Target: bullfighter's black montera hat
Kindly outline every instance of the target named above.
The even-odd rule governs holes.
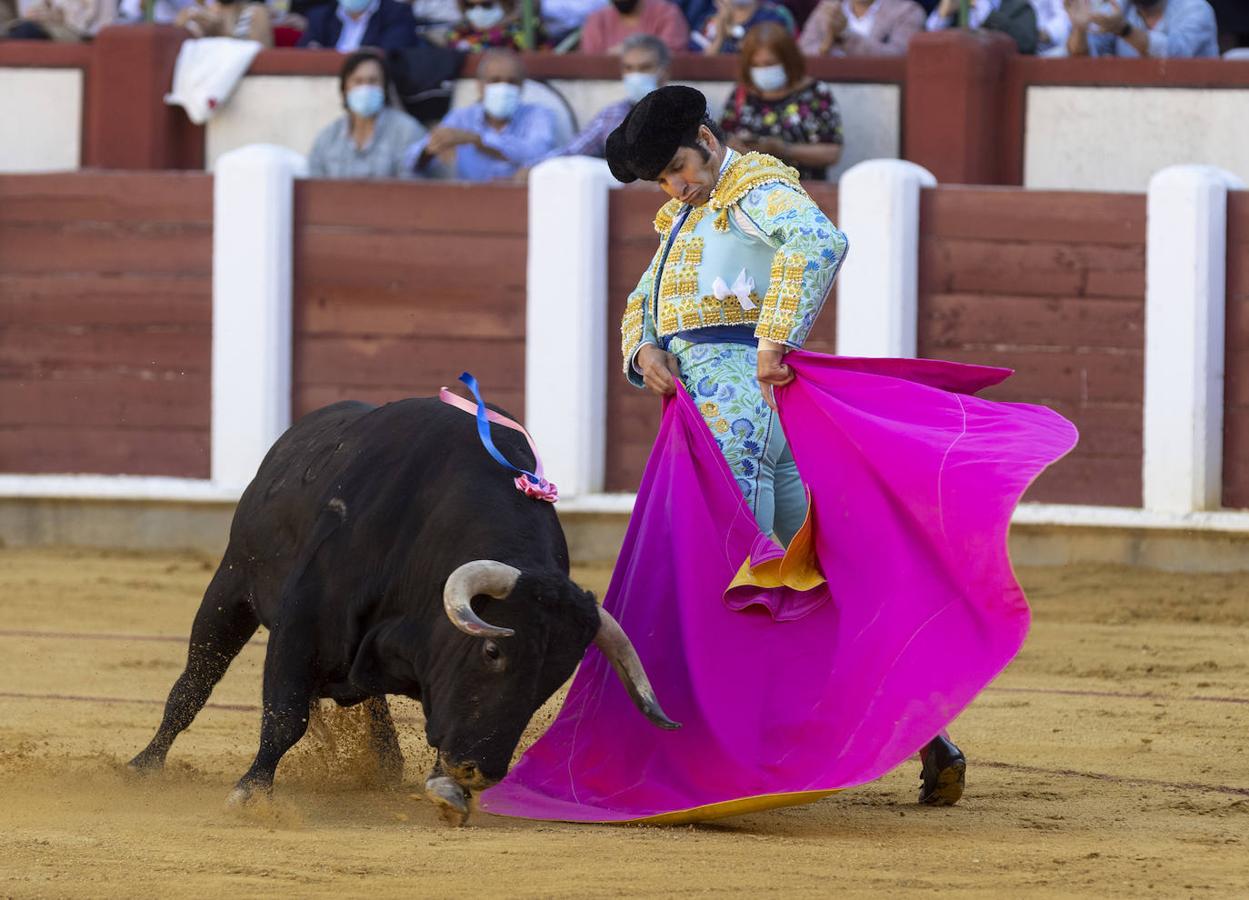
[[[609,136],[606,142],[606,158],[613,176],[622,183],[629,183],[639,179],[655,182],[677,152],[683,138],[698,127],[707,114],[707,100],[701,92],[691,87],[668,85],[651,92],[635,105],[622,122]]]

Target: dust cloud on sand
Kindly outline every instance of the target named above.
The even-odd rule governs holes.
[[[408,763],[401,789],[382,788],[352,712],[330,715],[282,762],[273,801],[229,811],[224,798],[255,752],[264,632],[243,651],[194,725],[175,743],[166,772],[145,780],[128,776],[123,764],[149,741],[168,689],[181,669],[190,622],[215,562],[193,556],[6,549],[0,557],[0,897],[379,896],[816,896],[934,892],[962,895],[1249,896],[1249,579],[1242,575],[1187,576],[1098,567],[1021,571],[1035,611],[1034,631],[1018,660],[951,729],[969,756],[968,793],[952,810],[916,807],[917,764],[815,804],[691,827],[573,826],[475,816],[471,828],[446,829],[419,792],[430,761],[417,704],[392,701]],[[558,708],[554,701],[538,715],[524,741],[533,741]],[[603,590],[606,571],[578,572],[585,586]]]

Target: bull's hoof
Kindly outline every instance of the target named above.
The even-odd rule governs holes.
[[[938,806],[951,806],[957,803],[963,795],[965,784],[966,760],[960,749],[947,739],[939,736],[926,747],[921,774],[921,787],[918,802],[925,805]]]
[[[249,805],[258,800],[271,798],[270,790],[257,785],[239,784],[231,791],[226,800],[227,808],[241,808]]]
[[[468,797],[463,789],[450,778],[443,776],[427,779],[425,787],[426,796],[435,807],[444,821],[452,827],[459,827],[466,824],[469,816]]]
[[[145,751],[137,755],[125,765],[127,772],[139,776],[153,775],[163,770],[165,760],[162,755],[150,754]]]

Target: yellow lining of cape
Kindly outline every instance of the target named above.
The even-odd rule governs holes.
[[[765,811],[773,809],[815,802],[838,791],[832,790],[808,791],[761,795],[740,799],[709,804],[685,810],[625,821],[631,824],[650,824],[679,825]]]
[[[769,589],[783,586],[802,592],[811,590],[825,583],[825,579],[818,567],[815,551],[810,490],[806,490],[807,508],[802,525],[786,549],[783,557],[752,566],[749,556],[743,562],[737,573],[725,591],[726,595],[735,588],[750,587]]]

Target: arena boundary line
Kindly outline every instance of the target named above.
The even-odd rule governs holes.
[[[109,500],[162,503],[235,503],[241,496],[243,489],[207,480],[152,476],[102,475],[28,475],[0,474],[0,499],[63,499],[88,501]],[[1249,511],[1220,510],[1185,513],[1167,513],[1136,508],[1056,504],[1024,503],[1017,508],[1012,520],[1014,524],[1218,532],[1249,536]],[[629,515],[632,511],[636,497],[630,493],[588,494],[561,499],[557,507],[562,513]]]

